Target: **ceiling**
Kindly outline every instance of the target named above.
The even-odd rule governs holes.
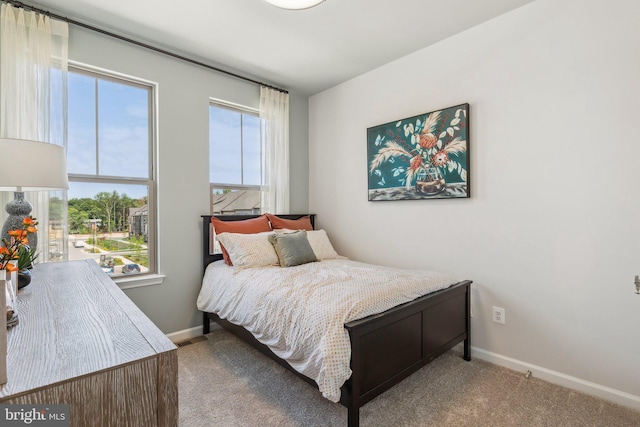
[[[533,1],[532,0],[327,0],[314,8],[297,11],[279,9],[261,0],[26,0],[24,2],[51,12],[178,53],[200,61],[305,95],[314,94]]]

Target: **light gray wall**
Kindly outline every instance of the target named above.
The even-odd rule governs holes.
[[[163,332],[170,333],[187,329],[202,323],[195,303],[201,280],[201,215],[209,213],[209,175],[208,114],[209,96],[252,107],[259,107],[259,86],[175,59],[81,28],[70,26],[69,56],[71,60],[158,83],[158,208],[160,273],[167,275],[164,284],[126,290],[128,295]],[[290,112],[291,206],[292,212],[308,212],[308,98],[290,92]]]
[[[640,409],[640,333],[640,297],[633,292],[633,276],[640,273],[640,184],[637,167],[640,152],[635,125],[640,114],[640,58],[638,51],[640,3],[634,0],[599,1],[593,0],[540,0],[316,95],[310,97],[310,209],[317,213],[318,224],[327,230],[339,253],[355,259],[401,267],[436,269],[473,281],[472,355],[512,366],[532,367],[535,375],[570,383]],[[472,192],[471,199],[382,202],[367,202],[366,128],[466,102],[470,102],[470,144]],[[491,322],[491,306],[506,308],[506,325]]]

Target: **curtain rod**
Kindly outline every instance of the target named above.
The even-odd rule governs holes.
[[[287,90],[268,84],[225,70],[207,64],[175,53],[122,36],[69,18],[55,14],[49,11],[37,8],[33,6],[14,0],[0,0],[16,7],[28,10],[78,26],[121,40],[156,52],[187,62],[236,78],[285,93],[289,93]]]

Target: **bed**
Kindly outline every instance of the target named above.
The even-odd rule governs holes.
[[[465,280],[378,313],[343,323],[350,346],[350,376],[339,390],[339,402],[348,409],[348,426],[355,427],[359,425],[359,408],[457,344],[463,341],[463,358],[470,361],[470,289],[471,281]],[[203,311],[203,335],[210,332],[210,319],[214,321],[297,375],[317,387],[316,381],[300,373],[287,362],[279,357],[268,347],[256,339],[250,332],[212,312]],[[223,255],[210,253],[212,243],[211,216],[205,214],[202,218],[203,234],[202,246],[203,254],[203,274],[211,263],[221,259]],[[258,217],[255,215],[217,216],[222,221],[239,221]],[[278,215],[282,218],[297,219],[304,215]],[[314,216],[310,214],[310,221],[314,224]],[[218,268],[215,263],[210,270]]]

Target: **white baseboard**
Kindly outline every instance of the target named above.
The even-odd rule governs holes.
[[[202,325],[194,327],[168,334],[167,333],[167,337],[174,343],[180,343],[202,335]],[[211,330],[221,327],[217,323],[213,322],[210,325]]]
[[[618,390],[584,380],[545,368],[498,354],[490,352],[486,350],[471,346],[471,357],[476,358],[510,369],[523,372],[523,376],[528,371],[532,371],[532,376],[559,385],[587,394],[636,410],[640,411],[640,397]]]
[[[167,336],[174,344],[182,342],[187,341],[198,336],[202,335],[202,326],[193,327],[188,329],[167,334]]]

